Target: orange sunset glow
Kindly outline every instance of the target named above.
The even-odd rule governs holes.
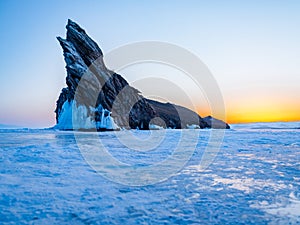
[[[272,99],[270,96],[254,96],[251,98],[245,98],[243,102],[237,95],[235,99],[225,100],[225,119],[228,123],[232,124],[239,123],[264,122],[283,122],[300,121],[300,107],[297,96],[293,98],[289,98],[284,96],[275,95]],[[197,113],[202,116],[212,115],[212,110],[207,106],[203,107],[203,105],[197,107]],[[214,115],[221,118],[223,116],[221,115]],[[240,98],[244,98],[244,96]]]
[[[240,104],[227,106],[226,113],[227,122],[232,123],[238,123],[261,122],[267,122],[286,121],[284,122],[293,121],[300,121],[300,105],[295,102],[287,101],[283,101],[277,102],[274,100],[265,101],[261,99],[251,101],[247,102],[241,102]]]

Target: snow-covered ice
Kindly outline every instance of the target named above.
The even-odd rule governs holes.
[[[115,181],[110,181],[93,170],[85,160],[78,147],[74,133],[70,131],[18,129],[10,130],[0,130],[0,224],[7,224],[199,224],[300,224],[300,137],[300,123],[279,124],[256,124],[234,125],[233,129],[225,131],[224,139],[219,152],[210,166],[204,170],[199,164],[212,130],[160,130],[146,131],[132,130],[128,131],[92,133],[76,132],[85,142],[86,147],[93,147],[93,140],[100,140],[109,150],[111,156],[123,163],[133,165],[137,168],[152,165],[166,159],[177,145],[183,132],[199,132],[198,143],[192,156],[183,168],[168,179],[155,184],[137,187],[122,185]],[[137,151],[138,141],[148,140],[159,141],[157,145],[153,144],[153,150]],[[138,140],[132,144],[132,149],[123,145],[130,134]],[[124,139],[117,139],[120,134]]]

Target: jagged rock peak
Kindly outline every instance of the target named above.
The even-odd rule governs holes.
[[[69,117],[75,114],[76,117],[84,118],[87,120],[88,128],[95,124],[96,128],[104,129],[105,121],[110,121],[109,124],[114,124],[115,120],[118,126],[110,126],[108,127],[138,128],[143,122],[145,128],[149,128],[147,124],[155,115],[155,111],[146,100],[139,93],[136,89],[128,85],[127,81],[121,76],[107,69],[103,61],[103,55],[101,50],[97,44],[90,38],[82,28],[73,21],[69,20],[67,26],[67,39],[57,38],[63,49],[64,57],[66,64],[67,75],[66,80],[67,88],[63,89],[57,102],[56,114],[57,116],[57,127],[71,129],[72,126]],[[79,127],[86,128],[80,120],[75,127]],[[78,112],[72,112],[71,108],[78,109]],[[81,111],[85,114],[81,116],[79,111]],[[113,109],[113,104],[116,107]]]
[[[67,24],[66,26],[67,32],[66,37],[66,41],[71,42],[74,46],[77,51],[82,58],[86,65],[89,66],[98,58],[103,56],[103,54],[100,48],[97,44],[97,43],[92,40],[87,34],[84,29],[83,29],[76,23],[69,19]]]

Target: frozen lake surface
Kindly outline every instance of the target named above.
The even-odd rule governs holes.
[[[137,131],[121,131],[117,136],[112,132],[95,133],[69,132],[50,130],[0,130],[0,224],[7,224],[201,224],[300,224],[300,123],[274,123],[270,124],[256,124],[234,125],[233,129],[225,131],[223,142],[212,163],[204,170],[200,164],[212,130],[193,130],[185,131],[177,130]],[[191,157],[182,168],[159,182],[148,185],[134,186],[120,184],[117,172],[112,180],[94,170],[85,159],[77,144],[80,137],[81,143],[80,148],[91,149],[100,141],[105,145],[111,157],[126,165],[132,165],[135,169],[144,168],[164,162],[176,147],[183,132],[189,132],[190,138],[194,137],[195,132],[199,132],[197,143]],[[159,144],[146,146],[144,151],[138,148],[138,143],[152,136]],[[129,143],[126,137],[132,134],[136,139],[136,143]],[[133,181],[147,178],[129,177]],[[113,164],[110,171],[117,171]],[[162,166],[160,174],[165,174]],[[99,155],[107,162],[105,156]]]

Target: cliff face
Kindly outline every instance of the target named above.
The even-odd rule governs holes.
[[[211,125],[201,118],[199,115],[188,109],[168,103],[166,104],[144,98],[139,91],[129,85],[125,79],[120,75],[107,69],[103,61],[103,53],[99,47],[86,33],[79,25],[70,20],[66,26],[67,32],[66,39],[59,37],[57,38],[63,50],[67,73],[66,81],[67,87],[63,88],[57,102],[55,113],[56,113],[57,128],[65,130],[72,129],[85,129],[112,130],[122,128],[130,128],[149,129],[149,122],[163,127],[180,128],[185,128],[189,124],[193,124],[197,125],[201,128],[211,127]],[[221,121],[218,128],[226,128],[226,124]]]

